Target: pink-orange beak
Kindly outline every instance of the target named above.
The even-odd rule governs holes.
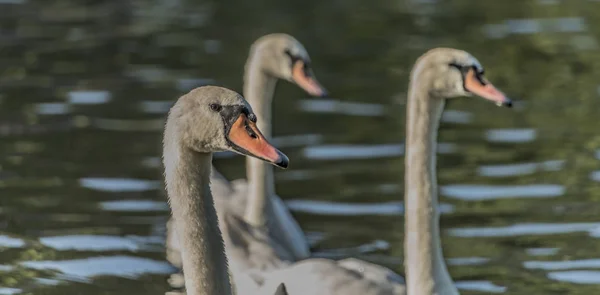
[[[483,77],[478,77],[474,69],[471,68],[466,74],[464,79],[465,79],[464,85],[466,90],[476,95],[494,102],[500,106],[512,107],[512,101],[503,93]]]
[[[293,81],[299,86],[312,96],[323,97],[327,96],[327,92],[323,86],[317,81],[315,77],[306,72],[305,68],[305,64],[302,60],[298,60],[293,64],[292,75]]]
[[[232,125],[227,136],[229,140],[236,146],[232,147],[238,152],[245,155],[255,157],[275,165],[281,168],[287,168],[289,164],[289,160],[287,156],[270,144],[264,137],[254,122],[248,119],[246,115],[242,113]]]

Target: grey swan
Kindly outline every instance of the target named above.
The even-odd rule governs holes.
[[[241,180],[229,181],[213,168],[211,179],[217,212],[221,221],[221,226],[231,267],[237,271],[255,270],[259,271],[282,267],[281,261],[293,262],[310,257],[309,247],[303,232],[281,199],[276,194],[272,167],[260,160],[248,157],[246,161],[247,181]],[[258,120],[257,125],[267,139],[271,138],[272,113],[271,108],[275,87],[279,79],[288,81],[297,85],[313,96],[326,96],[327,92],[317,80],[311,69],[311,59],[303,45],[290,35],[278,33],[262,36],[253,43],[245,66],[244,81],[244,96],[254,108]],[[169,221],[167,256],[169,261],[177,266],[181,267],[181,258],[176,233],[171,228],[173,223]]]
[[[283,168],[288,166],[289,159],[267,141],[256,126],[257,119],[250,106],[242,96],[233,91],[220,87],[207,86],[197,88],[179,98],[169,112],[164,132],[162,157],[167,195],[174,223],[180,240],[186,293],[192,295],[269,294],[286,295],[285,284],[279,284],[271,289],[265,286],[253,289],[246,286],[238,287],[236,292],[231,284],[225,248],[211,191],[210,182],[212,153],[226,150],[253,157]]]
[[[405,235],[404,239],[405,247],[404,260],[406,279],[406,285],[403,278],[389,269],[378,265],[352,258],[338,261],[326,259],[307,259],[264,275],[263,285],[272,288],[283,282],[290,295],[310,294],[315,295],[398,295],[402,294],[415,295],[455,295],[459,293],[448,272],[443,256],[440,238],[436,169],[437,132],[446,99],[457,97],[476,95],[500,105],[511,107],[513,102],[490,83],[484,76],[483,68],[477,59],[465,51],[448,48],[436,48],[427,52],[417,60],[411,72],[408,95],[405,164]]]

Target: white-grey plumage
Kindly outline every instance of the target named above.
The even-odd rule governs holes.
[[[262,161],[248,157],[247,162],[247,181],[241,179],[230,182],[213,168],[211,180],[215,201],[230,263],[234,271],[265,270],[281,267],[283,261],[291,262],[310,257],[309,246],[300,227],[275,191],[272,167]],[[267,139],[271,138],[271,108],[274,90],[278,79],[286,80],[298,85],[311,95],[318,96],[326,95],[326,91],[316,80],[310,66],[311,60],[305,48],[298,40],[287,34],[268,34],[256,40],[252,46],[245,66],[244,83],[244,96],[253,107],[258,118],[257,125]],[[168,222],[167,253],[168,261],[179,267],[181,262],[176,234],[171,228],[173,222]]]
[[[431,50],[419,58],[413,68],[410,79],[407,112],[407,123],[405,165],[405,272],[407,276],[405,286],[402,277],[387,268],[356,259],[347,259],[339,261],[324,259],[309,259],[298,262],[288,267],[266,273],[259,283],[268,288],[272,288],[283,282],[289,295],[388,295],[455,295],[459,293],[448,272],[444,261],[440,239],[436,170],[437,131],[445,100],[453,97],[477,95],[501,105],[511,106],[511,101],[483,77],[483,70],[480,64],[475,58],[465,51],[447,48],[437,48]]]
[[[273,294],[282,295],[286,294],[284,285],[268,286],[257,286],[252,278],[246,279],[240,275],[233,279],[238,284],[237,291],[232,288],[224,245],[210,186],[211,165],[213,152],[228,150],[245,155],[259,158],[284,168],[288,165],[287,157],[268,143],[256,126],[256,118],[251,108],[241,95],[222,87],[204,86],[193,90],[180,98],[170,110],[166,123],[163,140],[163,158],[165,182],[175,230],[179,239],[184,273],[186,293],[190,295]]]

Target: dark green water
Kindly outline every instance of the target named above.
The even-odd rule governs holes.
[[[524,0],[500,1],[373,0],[319,1],[216,1],[166,0],[60,1],[0,2],[0,294],[162,294],[169,289],[166,280],[173,269],[165,262],[163,240],[168,213],[162,188],[159,161],[162,121],[171,103],[190,88],[212,82],[241,91],[242,72],[249,45],[264,33],[288,32],[302,41],[312,57],[315,74],[332,94],[327,100],[314,100],[286,81],[279,84],[275,99],[275,141],[291,159],[291,169],[277,172],[277,192],[289,205],[321,255],[345,255],[343,249],[364,245],[379,246],[359,257],[387,265],[401,273],[403,227],[401,214],[405,104],[408,74],[415,59],[430,47],[447,46],[468,50],[481,61],[491,82],[518,100],[515,109],[504,109],[471,97],[450,101],[440,131],[439,180],[441,189],[443,244],[450,272],[464,294],[596,294],[600,288],[600,134],[598,130],[600,59],[600,3],[596,1]],[[214,163],[229,179],[244,177],[243,158],[220,155]]]

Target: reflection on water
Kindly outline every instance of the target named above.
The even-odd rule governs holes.
[[[111,201],[101,202],[100,206],[103,210],[110,211],[168,211],[168,205],[164,202],[159,201],[139,200],[124,200],[122,201]]]
[[[531,248],[526,250],[527,254],[534,256],[548,256],[556,254],[561,249],[559,248]]]
[[[558,160],[553,161],[547,161],[540,163],[528,163],[516,164],[494,165],[490,165],[480,166],[478,169],[478,174],[482,176],[491,177],[507,177],[525,175],[532,174],[538,171],[558,171],[563,167],[564,161]]]
[[[111,96],[108,91],[73,91],[68,93],[68,102],[72,104],[103,104],[109,102]]]
[[[461,290],[473,290],[482,292],[487,293],[504,293],[507,289],[506,287],[498,286],[491,282],[487,281],[460,281],[456,283],[457,288]]]
[[[13,248],[19,248],[24,246],[25,244],[25,242],[23,240],[6,236],[2,235],[0,235],[0,247]]]
[[[335,100],[308,99],[299,101],[299,109],[306,112],[321,113],[333,113],[356,116],[382,116],[384,113],[384,107],[383,105],[367,103],[354,103]]]
[[[473,118],[473,114],[470,113],[465,111],[453,110],[449,109],[451,110],[447,110],[442,114],[441,121],[443,123],[465,124],[470,124]]]
[[[39,239],[40,243],[45,246],[62,251],[68,250],[85,251],[115,251],[120,250],[136,252],[142,249],[142,245],[132,239],[114,236],[98,235],[94,236],[90,235],[71,235],[69,236],[65,236],[43,237]]]
[[[527,261],[523,264],[525,268],[533,269],[554,270],[562,270],[582,268],[600,268],[600,259],[587,259],[585,260],[559,261]]]
[[[581,284],[600,284],[600,271],[563,271],[559,272],[552,272],[548,273],[548,278],[553,280],[566,282],[570,283]]]
[[[297,36],[309,51],[315,73],[333,97],[325,99],[310,98],[293,83],[279,82],[274,99],[273,143],[290,156],[290,170],[276,170],[277,192],[292,209],[318,256],[342,258],[353,254],[403,273],[403,167],[407,83],[412,63],[422,52],[437,45],[464,48],[479,58],[493,82],[516,99],[513,110],[501,109],[474,97],[450,100],[443,115],[437,152],[442,240],[450,271],[462,294],[596,294],[599,282],[600,213],[600,139],[597,126],[600,65],[597,61],[600,1],[476,1],[467,5],[460,1],[402,0],[398,1],[340,2],[304,1],[301,6],[269,1],[227,3],[195,1],[42,1],[0,0],[0,7],[6,12],[1,19],[0,126],[0,195],[0,294],[161,294],[168,290],[167,277],[175,269],[164,261],[165,223],[170,214],[163,189],[160,152],[165,116],[176,97],[199,85],[216,84],[241,90],[244,63],[251,41],[268,32],[285,31]],[[244,158],[232,152],[215,153],[214,164],[230,180],[244,177]]]
[[[564,194],[564,187],[560,185],[535,185],[519,185],[501,186],[479,185],[451,185],[443,186],[440,191],[442,196],[464,200],[473,201],[512,198],[548,198],[560,196]]]
[[[539,224],[530,223],[528,224],[520,224],[504,227],[493,227],[471,228],[459,228],[451,229],[450,232],[453,235],[463,237],[505,237],[512,236],[535,235],[544,235],[561,234],[581,232],[591,231],[600,227],[600,222],[596,223],[571,223]]]
[[[522,143],[534,141],[536,137],[536,130],[532,129],[495,129],[493,130],[488,130],[485,135],[487,140],[491,142],[516,143]]]
[[[61,272],[61,275],[82,279],[87,279],[96,276],[108,275],[129,278],[135,278],[145,274],[168,274],[174,272],[175,268],[166,262],[143,258],[130,256],[104,256],[100,257],[91,257],[83,259],[48,261],[26,261],[21,263],[24,267],[41,270],[56,270]]]
[[[103,191],[112,192],[130,192],[139,191],[154,190],[160,188],[160,181],[153,181],[134,179],[130,179],[116,178],[112,179],[106,178],[83,178],[79,180],[81,186],[86,188]]]
[[[393,157],[399,156],[404,154],[404,144],[393,144],[371,145],[345,145],[340,144],[336,145],[332,145],[312,146],[304,148],[304,157],[309,159],[320,160],[368,159],[372,158]],[[442,142],[438,144],[437,152],[441,154],[446,154],[453,153],[456,149],[455,145],[451,143],[444,143]]]
[[[285,203],[292,211],[322,215],[335,215],[348,216],[371,215],[399,215],[403,214],[404,210],[403,204],[401,202],[371,203],[355,204],[336,202],[332,202],[312,200],[289,200]],[[453,206],[448,204],[441,203],[439,207],[440,213],[445,214],[453,212]]]
[[[40,115],[62,115],[67,114],[70,112],[69,105],[64,103],[38,103],[40,104],[36,104],[36,113]]]
[[[7,295],[18,294],[22,292],[22,290],[17,288],[10,288],[0,287],[0,294]]]

